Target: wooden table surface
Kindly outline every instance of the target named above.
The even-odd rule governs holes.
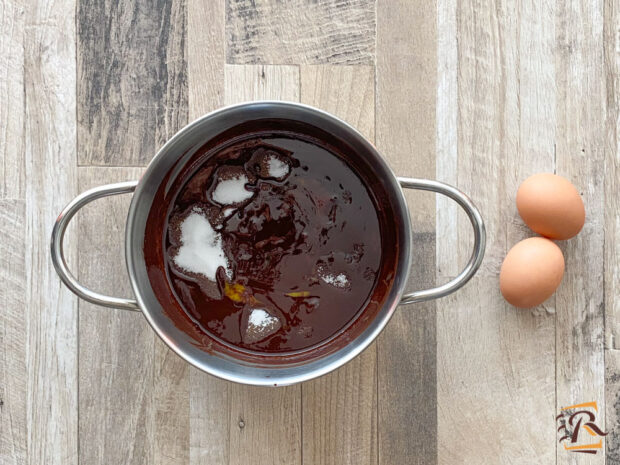
[[[124,0],[0,0],[0,302],[0,464],[107,464],[605,464],[620,464],[620,155],[618,150],[620,65],[620,6],[617,0],[289,0]],[[464,289],[442,300],[400,308],[378,341],[354,361],[322,379],[287,388],[252,388],[221,381],[195,370],[166,348],[139,313],[99,308],[79,300],[60,284],[49,257],[49,237],[56,214],[80,191],[109,182],[137,179],[158,148],[187,122],[223,105],[253,99],[281,99],[311,104],[342,117],[373,141],[399,175],[438,179],[457,185],[476,201],[486,221],[488,244],[483,268]],[[518,310],[504,303],[498,289],[498,273],[503,256],[514,243],[532,234],[521,222],[514,205],[516,188],[529,174],[556,171],[578,186],[587,207],[587,223],[579,236],[561,244],[567,264],[565,277],[555,296],[535,310]],[[123,232],[129,196],[98,201],[81,212],[67,240],[69,261],[83,282],[103,292],[131,296],[123,260]],[[415,265],[410,289],[423,288],[455,276],[470,254],[471,235],[466,219],[454,205],[425,192],[407,194],[414,222]],[[562,406],[596,400],[598,425],[609,433],[597,455],[569,453],[558,442],[555,418]]]

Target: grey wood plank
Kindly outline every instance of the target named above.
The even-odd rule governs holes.
[[[377,78],[376,139],[378,147],[398,175],[433,179],[435,175],[437,56],[437,3],[433,2],[386,1],[377,3]],[[434,464],[437,458],[436,367],[436,327],[435,302],[399,308],[378,341],[378,464],[407,463]],[[434,286],[436,265],[435,234],[435,199],[432,195],[408,191],[407,195],[414,231],[414,259],[408,290],[420,289]]]
[[[432,302],[399,307],[378,341],[378,464],[404,463],[413,464],[437,464],[437,381],[436,304]],[[409,290],[433,287],[435,283],[435,234],[430,232],[413,233],[414,248],[413,255],[414,271],[408,285]]]
[[[226,13],[227,62],[233,64],[373,64],[375,52],[375,2],[371,0],[345,0],[309,2],[302,0],[296,0],[285,2],[275,2],[268,0],[228,0]]]
[[[373,143],[375,138],[375,77],[374,66],[357,65],[353,66],[335,65],[301,65],[300,70],[301,102],[314,106],[331,113],[343,119],[354,127]]]
[[[608,464],[620,463],[620,148],[619,144],[620,136],[620,63],[618,27],[620,20],[620,5],[612,0],[607,0],[604,4],[604,49],[606,93],[606,117],[605,176],[604,270],[605,310],[605,422],[607,435],[605,439],[606,459]]]
[[[25,198],[24,159],[24,121],[25,111],[24,88],[24,49],[23,45],[25,20],[24,9],[24,0],[7,0],[0,3],[0,199],[5,198],[21,199]]]
[[[313,464],[377,464],[377,408],[376,345],[372,345],[361,355],[340,369],[319,379],[306,383],[302,386],[303,450],[302,454],[304,463]],[[302,65],[300,69],[301,103],[312,105],[336,115],[355,127],[370,140],[374,141],[375,105],[375,91],[374,66],[364,66]]]
[[[437,0],[437,79],[436,102],[436,172],[437,180],[453,185],[457,185],[458,149],[458,136],[457,132],[458,116],[458,84],[457,73],[458,67],[457,0]],[[455,260],[454,252],[458,247],[458,206],[448,198],[437,195],[436,200],[436,218],[437,240],[436,254],[437,266],[436,276],[443,279],[455,277],[459,272],[459,262]]]
[[[224,73],[226,46],[225,41],[225,0],[199,0],[188,2],[188,36],[187,40],[188,56],[188,75],[189,117],[193,120],[224,105]],[[190,366],[189,373],[190,422],[190,465],[228,464],[229,460],[230,383],[208,375]]]
[[[605,199],[604,194],[605,138],[600,135],[605,125],[605,107],[603,46],[603,0],[576,1],[558,4],[556,20],[557,119],[556,136],[557,172],[573,182],[582,195],[586,209],[586,223],[579,235],[563,244],[566,266],[564,279],[556,294],[556,382],[557,408],[582,402],[597,401],[600,413],[605,412],[604,323],[605,319],[604,260]],[[559,445],[557,455],[557,464],[574,463],[574,458]],[[597,464],[606,463],[604,450],[598,454],[590,456],[582,463]]]
[[[171,465],[184,465],[190,463],[190,365],[171,350],[158,336],[154,338],[153,397],[154,410],[153,427],[153,436],[149,440],[154,448],[154,456],[153,463]]]
[[[230,384],[226,381],[218,379],[190,366],[189,382],[190,396],[190,465],[196,465],[225,464],[229,463],[230,399]]]
[[[229,464],[234,465],[252,463],[258,465],[285,464],[289,465],[300,464],[302,447],[301,434],[301,387],[297,385],[288,387],[268,388],[231,384],[230,389],[230,403]],[[299,66],[226,65],[225,70],[225,104],[231,104],[250,100],[269,99],[299,101]]]
[[[620,93],[620,39],[618,28],[620,21],[620,6],[616,0],[606,0],[604,7],[604,47],[606,94],[606,138],[604,172],[605,176],[605,238],[604,242],[605,289],[605,314],[606,348],[620,350],[620,296],[620,249]]]
[[[299,83],[300,77],[299,66],[277,65],[225,65],[225,105],[255,100],[276,100],[299,101],[300,97]]]
[[[437,71],[436,2],[380,0],[377,5],[377,109],[376,138],[379,149],[388,160],[394,172],[400,176],[435,178],[436,100]],[[412,220],[418,232],[435,232],[435,198],[432,194],[406,191]]]
[[[79,162],[94,165],[138,165],[146,163],[160,146],[187,122],[188,109],[186,47],[186,6],[183,0],[153,5],[141,0],[120,5],[114,2],[80,3],[78,10],[78,68],[80,72],[78,84],[79,153],[83,155]],[[189,464],[190,423],[189,366],[154,335],[142,316],[115,312],[105,314],[89,305],[83,307],[92,313],[92,326],[84,326],[84,337],[80,336],[80,357],[93,365],[83,384],[87,386],[79,405],[85,405],[80,427],[81,454],[85,462],[113,463],[125,455],[136,463]],[[126,282],[122,254],[120,250],[116,255],[107,254],[96,261],[102,265],[84,273],[87,280],[104,281],[116,291],[128,289],[115,280]],[[84,169],[84,183],[101,183],[139,175],[139,169],[112,169],[108,171],[90,167]],[[106,220],[114,231],[123,231],[128,199],[109,199],[113,208],[125,211],[119,216],[112,215]],[[117,243],[122,244],[122,238],[103,235],[99,250],[109,250]],[[97,217],[93,213],[94,229],[81,231],[95,236],[102,231],[95,226]],[[110,381],[101,387],[92,381],[102,376]],[[132,341],[137,346],[128,353],[124,340]],[[98,214],[109,215],[105,208],[97,205]],[[92,250],[87,243],[84,254]],[[107,361],[125,359],[117,364]],[[101,411],[110,413],[101,419]],[[123,447],[114,446],[124,440]]]
[[[303,448],[302,455],[304,464],[377,464],[377,367],[376,344],[373,344],[362,354],[333,373],[302,385],[302,430]]]
[[[52,265],[49,250],[50,235],[56,216],[77,191],[76,156],[76,131],[75,0],[40,1],[32,0],[25,5],[24,65],[25,119],[25,197],[26,207],[25,242],[26,292],[24,310],[28,334],[26,339],[27,393],[27,464],[74,465],[78,463],[77,344],[77,299],[59,280]],[[69,263],[75,265],[76,255],[74,236],[69,234],[65,251]]]
[[[80,463],[97,464],[120,463],[143,464],[153,463],[153,434],[151,420],[154,414],[153,395],[154,371],[153,366],[154,334],[141,313],[102,308],[80,300],[79,343],[79,412],[79,441]],[[124,263],[124,226],[131,196],[123,195],[104,199],[88,205],[78,214],[79,265],[78,278],[87,286],[110,295],[131,297],[132,293]],[[116,168],[87,167],[79,169],[79,190],[83,191],[107,183],[138,179],[143,170],[139,168]]]
[[[554,60],[555,32],[551,24],[539,18],[554,18],[555,3],[509,1],[499,6],[491,2],[470,1],[457,3],[457,85],[458,89],[457,156],[457,186],[471,196],[482,212],[487,227],[487,246],[485,260],[477,275],[465,288],[438,302],[437,326],[438,428],[438,461],[442,464],[475,463],[553,463],[555,459],[555,424],[548,420],[555,417],[555,327],[553,298],[535,310],[520,310],[506,304],[500,293],[497,278],[502,260],[510,247],[532,233],[523,225],[516,212],[515,197],[519,183],[534,172],[554,170],[555,108],[555,75]],[[471,252],[471,227],[462,215],[458,220],[458,262],[461,267]],[[528,431],[525,436],[514,434],[515,421]]]
[[[614,465],[620,462],[620,350],[607,349],[605,353],[606,382],[605,387],[605,404],[606,408],[605,415],[605,427],[604,431],[608,434],[605,438],[606,456],[607,464]]]
[[[26,346],[24,342],[27,338],[26,320],[24,314],[26,287],[25,252],[25,202],[21,200],[0,200],[0,234],[2,238],[0,242],[0,298],[3,308],[0,318],[0,462],[7,465],[18,465],[26,463],[27,453],[27,390]]]
[[[258,465],[293,465],[302,463],[301,450],[301,391],[299,386],[271,388],[236,385],[231,385],[230,415],[230,465],[238,465],[252,463]]]
[[[123,2],[108,0],[78,1],[78,114],[78,136],[82,149],[79,153],[79,164],[84,165],[123,165],[140,166],[149,161],[159,148],[176,130],[187,122],[187,92],[185,52],[185,0],[162,1],[154,3],[146,0],[134,0]]]
[[[224,105],[224,67],[226,60],[225,18],[225,0],[195,0],[188,3],[187,21],[188,25],[187,32],[188,91],[189,95],[189,113],[192,120]]]
[[[553,345],[554,328],[548,321],[553,321],[553,314],[538,315],[529,311],[521,312],[505,306],[497,290],[497,280],[483,277],[475,280],[455,294],[445,298],[439,309],[437,318],[438,334],[437,374],[438,380],[438,447],[440,464],[495,463],[499,464],[528,463],[555,463],[555,425]],[[511,434],[515,427],[522,429],[524,434]]]

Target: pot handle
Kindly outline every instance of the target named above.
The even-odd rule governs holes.
[[[479,211],[468,196],[454,187],[438,181],[430,180],[398,177],[398,181],[403,188],[424,190],[442,194],[454,200],[464,209],[470,220],[474,231],[474,242],[473,251],[468,263],[458,276],[446,283],[434,288],[405,294],[399,304],[407,304],[429,300],[445,296],[455,291],[461,287],[473,276],[480,266],[484,256],[486,241],[486,236],[484,222]]]
[[[87,204],[97,199],[108,196],[133,192],[139,181],[125,182],[100,186],[89,190],[77,196],[66,206],[57,219],[51,235],[51,255],[53,264],[60,278],[69,289],[79,297],[94,304],[107,307],[136,311],[141,311],[136,300],[108,296],[95,292],[79,283],[69,270],[64,256],[63,241],[67,226],[77,211]]]

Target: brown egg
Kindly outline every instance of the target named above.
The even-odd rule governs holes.
[[[511,248],[503,262],[500,273],[500,290],[505,299],[514,306],[522,308],[529,308],[539,305],[553,294],[562,280],[565,265],[563,255],[560,249],[555,243],[548,239],[540,237],[533,237],[521,241]]]
[[[516,201],[519,213],[525,223],[534,231],[546,237],[563,240],[575,236],[583,227],[585,220],[585,211],[583,202],[576,188],[566,179],[560,176],[549,173],[541,173],[532,176],[525,180],[518,189]]]

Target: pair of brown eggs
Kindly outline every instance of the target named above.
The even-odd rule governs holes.
[[[585,208],[579,192],[568,180],[560,176],[548,173],[540,173],[532,176],[525,180],[518,189],[516,201],[518,211],[524,222],[535,232],[545,237],[533,237],[521,241],[511,248],[503,262],[500,273],[500,290],[505,299],[515,307],[528,308],[540,305],[555,292],[563,277],[565,264],[562,251],[551,239],[564,240],[575,236],[583,227],[585,220]]]

